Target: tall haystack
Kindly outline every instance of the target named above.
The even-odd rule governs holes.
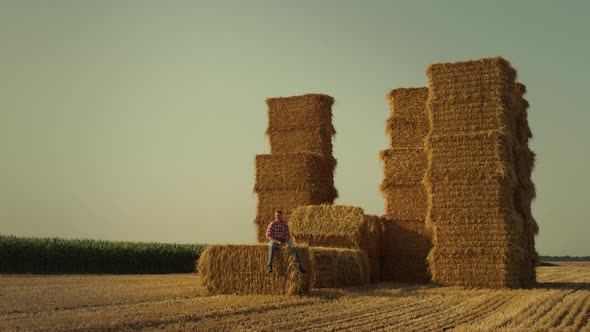
[[[427,206],[426,190],[422,182],[428,163],[424,143],[430,127],[426,105],[428,94],[428,88],[401,88],[390,91],[386,97],[392,113],[386,123],[386,132],[389,137],[390,148],[380,152],[379,157],[384,167],[384,177],[380,187],[381,192],[385,199],[384,228],[381,250],[382,260],[381,268],[382,279],[388,280],[417,283],[428,282],[430,278],[427,267],[426,258],[430,248],[430,238],[425,225]]]
[[[289,220],[291,233],[297,242],[310,246],[356,249],[362,251],[368,256],[371,281],[377,281],[379,277],[379,243],[382,231],[381,220],[375,216],[365,215],[363,209],[359,207],[335,205],[310,205],[296,208],[292,213]]]
[[[332,106],[334,101],[332,97],[320,94],[306,94],[308,95],[267,99],[269,124],[266,133],[270,141],[271,155],[256,155],[256,183],[254,189],[258,196],[257,213],[254,223],[257,230],[257,238],[259,242],[266,242],[265,232],[268,223],[274,219],[274,210],[282,209],[287,219],[293,209],[300,205],[331,204],[338,195],[334,185],[333,176],[337,161],[332,157],[332,138],[335,133],[332,123]]]
[[[311,285],[311,273],[300,273],[294,256],[289,247],[285,246],[276,251],[273,264],[274,270],[271,274],[267,272],[267,264],[268,246],[263,244],[254,245],[209,245],[200,256],[197,269],[201,276],[201,281],[209,294],[264,294],[287,295],[298,295],[307,293]],[[304,266],[312,267],[308,248],[300,247],[301,258]]]
[[[517,140],[514,134],[516,108],[514,101],[516,72],[507,61],[501,58],[488,58],[475,61],[435,64],[427,69],[430,90],[427,105],[431,129],[426,139],[428,166],[424,180],[428,199],[427,224],[433,235],[433,247],[428,257],[429,265],[433,281],[445,285],[458,285],[470,287],[520,287],[531,285],[525,268],[526,252],[523,237],[525,223],[515,204],[515,193],[519,185],[515,156]]]

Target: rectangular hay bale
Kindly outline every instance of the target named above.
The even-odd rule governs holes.
[[[340,248],[309,247],[310,257],[313,266],[312,283],[312,288],[331,288],[368,284],[369,278],[369,268],[367,254],[360,250]]]
[[[381,188],[397,185],[422,185],[422,183],[427,166],[427,157],[424,148],[420,147],[421,148],[409,149],[390,149],[381,151],[379,155],[380,159],[383,161],[384,179],[381,185]]]
[[[368,228],[362,208],[353,206],[331,205],[311,205],[297,207],[292,213],[289,220],[291,233],[298,242],[306,244],[310,246],[335,247],[367,250],[368,246]]]
[[[333,186],[334,182],[333,175],[336,164],[335,158],[313,153],[288,153],[290,154],[267,155],[256,155],[256,183],[254,189],[256,191],[278,189],[302,189],[317,190],[322,186]]]
[[[391,90],[386,96],[386,98],[391,110],[391,118],[399,118],[412,119],[416,122],[428,122],[428,113],[426,108],[426,104],[429,92],[427,87],[420,87],[416,88],[399,88]]]
[[[303,129],[280,131],[267,131],[267,135],[269,139],[270,145],[271,155],[278,154],[308,152],[316,153],[331,157],[333,152],[332,137],[335,132],[333,128],[323,129],[325,128],[314,128],[310,129]]]
[[[266,101],[268,114],[268,131],[280,131],[300,129],[319,128],[330,128],[332,125],[332,106],[334,102],[333,97],[322,94],[308,94],[299,96],[268,98]]]
[[[484,178],[508,178],[516,182],[516,177],[514,165],[514,153],[513,148],[515,141],[508,136],[497,132],[485,132],[483,133],[472,133],[457,135],[431,135],[426,143],[427,147],[427,154],[431,159],[428,175],[435,181],[453,179],[471,179],[476,180]]]
[[[428,95],[428,88],[424,87],[420,88],[405,88],[393,89],[387,94],[386,98],[391,110],[391,114],[386,123],[386,132],[389,139],[391,147],[399,148],[404,147],[422,147],[424,139],[430,128],[426,107],[426,103]]]
[[[430,125],[427,120],[420,122],[413,121],[413,119],[399,118],[393,118],[391,117],[386,120],[386,131],[389,142],[391,148],[423,148],[425,139],[430,129]]]
[[[284,295],[300,295],[308,292],[311,285],[311,273],[300,273],[294,255],[289,247],[282,247],[276,251],[273,264],[274,272],[267,273],[267,265],[268,245],[259,245],[209,245],[200,256],[197,269],[201,276],[201,282],[209,294],[261,294]],[[306,267],[311,267],[309,251],[307,247],[300,247],[302,263]]]

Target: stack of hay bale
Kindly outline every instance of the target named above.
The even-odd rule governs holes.
[[[382,276],[384,280],[389,280],[405,282],[428,282],[430,278],[426,258],[431,247],[430,237],[427,232],[425,224],[427,201],[425,189],[422,183],[427,166],[427,161],[424,145],[425,138],[430,128],[426,106],[428,94],[428,88],[402,88],[393,90],[386,96],[391,109],[391,114],[386,124],[386,129],[390,142],[390,149],[381,151],[380,158],[384,164],[384,178],[381,184],[380,188],[385,200],[384,233],[381,252],[383,256],[382,267]]]
[[[516,169],[519,185],[515,194],[515,203],[516,209],[520,214],[523,219],[524,225],[522,242],[525,252],[525,284],[530,285],[536,283],[536,267],[539,261],[538,255],[535,249],[535,236],[539,230],[538,226],[532,215],[531,204],[536,195],[534,184],[531,179],[531,174],[534,167],[535,159],[535,154],[529,149],[529,139],[532,138],[532,133],[528,123],[528,118],[527,111],[529,104],[523,96],[526,92],[525,84],[517,83],[515,97],[515,129],[514,134],[518,142],[515,151]]]
[[[379,251],[383,228],[380,217],[365,214],[361,207],[334,205],[312,205],[298,207],[292,212],[289,222],[292,235],[297,243],[309,246],[310,258],[313,265],[314,275],[312,279],[312,287],[334,287],[350,285],[359,285],[369,282],[377,282],[380,278],[380,270]]]
[[[254,190],[258,196],[257,214],[254,223],[257,229],[257,238],[259,242],[267,242],[265,234],[267,226],[274,218],[274,210],[281,209],[287,219],[293,209],[299,206],[332,203],[337,196],[333,178],[336,162],[332,155],[332,138],[335,132],[332,122],[332,107],[334,100],[331,96],[320,94],[309,94],[300,96],[267,99],[269,124],[266,133],[270,141],[271,155],[256,155],[256,182]]]
[[[514,96],[516,89],[516,72],[507,61],[501,58],[487,58],[475,61],[435,64],[427,69],[430,90],[427,105],[430,122],[430,131],[426,139],[428,166],[424,181],[428,194],[427,224],[433,235],[433,247],[428,257],[429,265],[433,281],[445,285],[459,285],[471,287],[520,287],[530,285],[530,278],[526,277],[526,262],[527,244],[523,243],[524,222],[515,205],[515,194],[519,184],[516,168],[515,153],[518,141],[514,135],[516,105]]]

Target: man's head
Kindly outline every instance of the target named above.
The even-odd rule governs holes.
[[[281,210],[276,210],[275,212],[275,216],[276,220],[282,221],[283,219],[283,211]]]

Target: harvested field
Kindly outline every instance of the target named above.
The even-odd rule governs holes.
[[[590,328],[590,264],[569,262],[563,266],[537,267],[539,286],[533,289],[517,290],[468,290],[458,287],[438,287],[431,285],[412,286],[398,283],[384,283],[341,289],[315,289],[307,296],[266,296],[259,295],[237,296],[229,295],[207,296],[196,274],[165,275],[75,276],[0,276],[0,330],[197,330],[201,331],[236,330],[417,330],[453,329],[460,331],[511,329],[539,329],[578,330]]]

